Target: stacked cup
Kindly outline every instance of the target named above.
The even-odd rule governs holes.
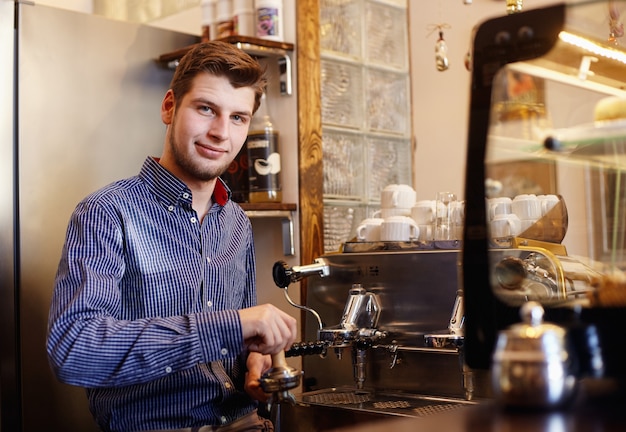
[[[486,212],[489,225],[490,237],[495,238],[506,238],[515,236],[519,234],[523,231],[522,226],[522,222],[520,218],[513,208],[513,200],[508,197],[497,197],[487,199],[486,204]],[[515,207],[521,207],[519,203]]]
[[[416,200],[416,192],[411,186],[403,184],[392,184],[385,187],[381,193],[381,209],[374,213],[374,217],[363,220],[357,229],[357,240],[362,241],[409,241],[417,239],[419,235],[419,228],[416,223],[411,217],[411,212]]]
[[[542,216],[542,201],[534,194],[522,194],[514,197],[511,204],[512,211],[520,220],[520,230],[518,234],[525,231],[538,221]]]
[[[391,216],[410,216],[412,208],[416,201],[416,192],[411,186],[403,184],[391,184],[384,188],[381,193],[381,205],[380,214],[383,219]]]
[[[420,200],[416,202],[411,211],[411,215],[419,227],[419,235],[418,239],[422,241],[433,241],[434,235],[436,208],[436,200]]]
[[[390,184],[381,191],[381,204],[380,215],[383,219],[381,226],[381,241],[410,241],[418,238],[419,234],[419,229],[413,219],[411,219],[411,211],[416,201],[416,192],[411,186],[404,184]]]

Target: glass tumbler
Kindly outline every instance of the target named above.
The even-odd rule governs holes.
[[[453,215],[453,209],[456,204],[457,199],[455,194],[451,192],[438,192],[436,198],[436,209],[435,232],[435,240],[454,240],[456,236],[455,222]]]

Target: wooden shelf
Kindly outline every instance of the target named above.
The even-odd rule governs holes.
[[[257,56],[262,56],[281,55],[285,52],[293,51],[294,47],[293,43],[280,42],[250,37],[237,35],[224,38],[216,39],[222,41],[236,45],[245,51]],[[165,67],[172,67],[172,62],[177,62],[189,51],[201,42],[196,44],[190,45],[171,52],[160,55],[155,61]]]
[[[297,210],[297,205],[294,203],[238,203],[245,211],[293,211]]]

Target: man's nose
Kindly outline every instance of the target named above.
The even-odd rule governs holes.
[[[220,140],[224,140],[228,137],[229,129],[229,118],[221,116],[216,116],[212,121],[210,125],[209,131],[208,131],[210,135]]]

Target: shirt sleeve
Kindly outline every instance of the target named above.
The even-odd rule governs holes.
[[[70,220],[55,283],[48,324],[47,350],[52,370],[61,382],[91,388],[131,385],[148,382],[194,366],[199,363],[237,357],[243,348],[241,324],[236,310],[205,311],[174,316],[131,319],[123,317],[120,283],[125,271],[123,220],[115,211],[87,200],[78,206]],[[254,287],[254,273],[251,272],[249,283]],[[253,304],[253,291],[246,304]],[[252,252],[251,265],[254,270],[254,257]]]

